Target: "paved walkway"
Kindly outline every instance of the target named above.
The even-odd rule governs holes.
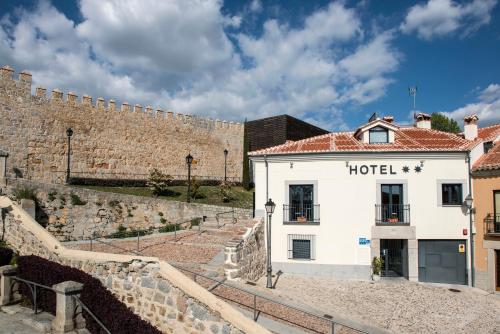
[[[481,290],[464,286],[454,286],[427,284],[404,281],[381,281],[376,283],[364,281],[344,281],[332,279],[283,274],[277,283],[275,290],[265,289],[265,278],[259,280],[255,288],[260,291],[271,294],[277,299],[321,310],[325,313],[335,316],[339,316],[384,328],[396,333],[460,333],[495,334],[500,333],[500,296],[495,294],[489,294]],[[449,291],[450,287],[457,288],[460,292]]]
[[[53,316],[46,313],[39,314],[35,317],[31,309],[24,308],[17,305],[0,308],[0,333],[5,334],[38,334],[47,333],[50,328],[50,326]]]

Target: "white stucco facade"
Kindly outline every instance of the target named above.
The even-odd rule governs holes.
[[[265,216],[264,204],[269,197],[277,204],[272,219],[271,238],[273,270],[345,278],[369,279],[371,273],[370,266],[372,258],[380,254],[380,239],[407,239],[408,265],[407,278],[418,281],[418,243],[422,240],[454,240],[465,246],[467,272],[470,267],[469,216],[464,205],[442,205],[441,184],[462,184],[462,201],[469,192],[469,168],[466,152],[399,152],[377,153],[356,152],[350,153],[333,152],[329,153],[318,153],[252,156],[252,163],[256,197],[256,216]],[[314,204],[319,205],[319,224],[297,223],[285,224],[283,205],[289,205],[289,188],[290,184],[311,184],[314,189]],[[408,206],[409,223],[401,225],[388,223],[376,225],[376,205],[381,203],[381,184],[401,184],[403,188],[403,203]],[[289,235],[302,235],[313,236],[314,258],[310,260],[289,258]]]

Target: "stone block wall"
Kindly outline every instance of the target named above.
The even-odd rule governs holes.
[[[68,147],[66,129],[70,127],[74,130],[71,142],[71,168],[73,176],[116,178],[144,178],[154,167],[168,174],[183,176],[187,174],[185,156],[189,153],[194,157],[191,174],[217,179],[224,177],[224,148],[229,151],[227,158],[227,176],[241,181],[243,156],[243,124],[206,119],[193,116],[166,112],[159,108],[155,111],[149,106],[143,109],[139,104],[132,108],[126,101],[119,107],[113,100],[106,102],[100,97],[93,103],[92,98],[85,95],[80,101],[75,93],[64,94],[55,88],[48,98],[45,88],[37,87],[35,95],[31,94],[31,74],[22,71],[17,80],[13,79],[13,70],[5,65],[0,71],[0,149],[8,153],[7,174],[54,183],[64,183]]]
[[[177,223],[185,223],[193,218],[205,216],[212,218],[218,213],[227,211],[231,208],[209,205],[183,202],[103,192],[80,188],[53,184],[49,184],[21,179],[9,179],[3,193],[11,194],[14,188],[23,186],[36,189],[38,206],[36,220],[60,241],[66,241],[88,239],[94,232],[98,235],[106,236],[117,231],[118,227],[122,225],[129,230],[157,230],[166,224]],[[252,211],[248,209],[235,208],[235,217],[241,219],[251,219]],[[72,197],[81,200],[81,205],[72,204]]]
[[[227,305],[167,264],[155,258],[137,257],[112,254],[80,251],[67,249],[59,243],[43,229],[38,230],[36,222],[30,221],[27,214],[21,215],[19,209],[13,204],[6,206],[9,201],[4,199],[1,203],[3,208],[7,210],[5,215],[6,231],[6,240],[20,255],[36,255],[58,263],[76,268],[88,273],[97,278],[120,300],[124,303],[134,312],[166,333],[205,333],[210,334],[269,333],[269,332]],[[191,295],[188,291],[194,291],[199,294],[200,288],[205,294],[204,298],[210,301],[211,307]],[[224,315],[233,321],[224,320]],[[175,280],[168,279],[175,276]]]
[[[260,223],[256,224],[243,235],[241,240],[236,239],[231,241],[226,245],[225,252],[225,264],[224,266],[227,279],[241,279],[255,281],[264,275],[266,270],[266,248],[264,236],[264,223],[262,220]]]

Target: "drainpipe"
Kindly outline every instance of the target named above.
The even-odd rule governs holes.
[[[266,198],[265,196],[266,203],[269,197],[268,192],[268,166],[267,155],[264,155],[265,166],[266,170]]]
[[[469,226],[470,234],[469,232],[470,247],[471,269],[470,286],[473,287],[475,282],[474,261],[474,247],[473,224],[473,208],[471,207],[469,211]],[[471,162],[470,151],[467,152],[468,174],[468,181],[469,193],[472,197],[472,192],[471,169]]]

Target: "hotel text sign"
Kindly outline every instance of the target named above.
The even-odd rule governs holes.
[[[378,174],[383,175],[395,175],[397,174],[393,165],[387,165],[383,164],[379,165],[375,164],[372,164],[368,165],[350,165],[348,166],[350,175],[359,175],[357,174],[365,175],[370,174],[374,175]]]

